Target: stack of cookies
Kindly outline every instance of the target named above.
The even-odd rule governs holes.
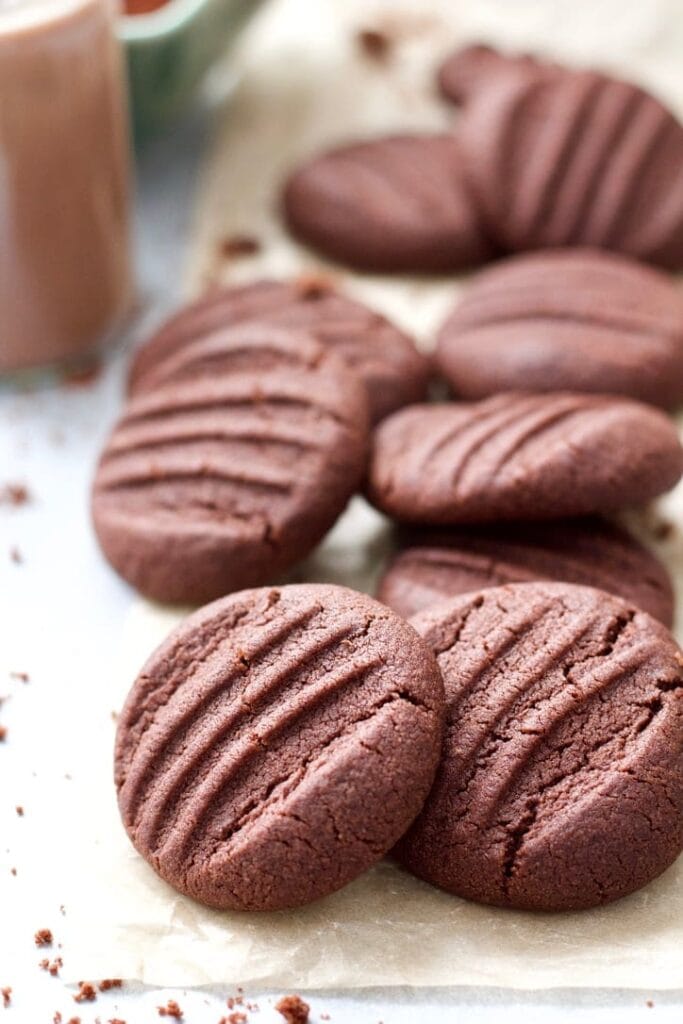
[[[288,909],[336,891],[390,851],[411,873],[456,895],[496,906],[544,911],[592,908],[631,893],[665,871],[683,849],[683,656],[671,634],[674,594],[665,568],[612,518],[671,489],[683,474],[683,450],[669,412],[683,401],[683,297],[661,268],[683,267],[683,130],[659,102],[631,84],[471,46],[439,69],[440,90],[463,109],[454,133],[364,141],[317,157],[292,175],[284,189],[284,215],[299,240],[362,270],[448,272],[508,254],[476,277],[438,332],[430,359],[391,321],[317,280],[261,281],[212,293],[180,311],[140,348],[130,370],[128,403],[103,452],[93,490],[93,516],[101,547],[114,568],[143,594],[159,601],[207,605],[186,619],[152,655],[134,684],[117,726],[116,782],[124,825],[140,854],[176,889],[212,907],[248,910]],[[276,582],[313,549],[359,490],[396,525],[398,548],[380,580],[377,599],[331,584]],[[429,384],[438,377],[453,400],[429,402]]]

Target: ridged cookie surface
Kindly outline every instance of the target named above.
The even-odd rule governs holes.
[[[241,592],[208,606],[186,620],[150,658],[133,686],[117,725],[116,781],[122,818],[133,844],[163,878],[180,891],[212,907],[268,911],[297,906],[338,889],[382,857],[415,818],[431,785],[442,745],[443,686],[432,653],[411,626],[371,598],[340,587],[310,584]]]
[[[670,577],[659,560],[625,531],[597,517],[561,520],[530,525],[509,523],[494,527],[413,530],[405,532],[403,548],[392,559],[379,583],[377,597],[405,618],[452,596],[510,583],[551,580],[591,586],[624,598],[670,627],[673,620],[674,597]]]
[[[638,86],[594,71],[542,66],[535,71],[532,64],[510,73],[486,75],[469,92],[458,132],[470,185],[476,196],[489,234],[502,249],[512,251],[563,246],[588,246],[608,249],[675,270],[683,266],[683,127],[661,102]]]
[[[683,470],[683,453],[674,424],[659,410],[625,399],[562,392],[537,395],[514,393],[498,395],[477,403],[416,405],[390,416],[375,430],[368,479],[368,496],[378,508],[395,519],[417,523],[464,523],[561,518],[609,511],[645,502],[675,485]]]
[[[412,621],[436,654],[446,687],[447,719],[444,753],[433,789],[418,820],[396,849],[400,860],[415,874],[460,896],[485,903],[534,910],[575,910],[607,903],[636,890],[659,875],[677,858],[683,845],[683,655],[665,627],[632,606],[600,591],[566,584],[515,584],[463,596],[419,614]]]
[[[284,211],[289,228],[298,239],[332,259],[362,270],[381,272],[435,273],[456,270],[475,265],[491,254],[491,248],[482,231],[479,215],[464,179],[462,155],[456,137],[446,134],[392,136],[350,144],[314,157],[291,175],[284,192]]]
[[[425,398],[430,362],[419,353],[411,339],[382,315],[336,291],[327,282],[302,279],[291,281],[265,280],[212,292],[173,314],[135,354],[129,376],[129,391],[134,394],[151,389],[183,373],[221,372],[220,342],[212,337],[220,332],[248,322],[304,330],[332,349],[361,377],[367,387],[371,417],[375,421],[403,406]],[[211,355],[204,354],[200,341],[206,341]],[[188,350],[182,358],[181,350]]]
[[[337,518],[356,489],[365,468],[368,423],[365,387],[343,362],[307,334],[245,324],[221,338],[222,373],[174,381],[132,398],[106,445],[97,470],[92,499],[95,528],[104,553],[117,571],[145,595],[167,602],[200,603],[244,587],[266,582],[310,552]]]
[[[596,250],[571,249],[546,251],[515,257],[499,263],[476,276],[440,331],[435,362],[457,395],[475,400],[504,390],[549,391],[565,390],[620,394],[668,408],[683,402],[683,293],[665,274],[616,254]]]

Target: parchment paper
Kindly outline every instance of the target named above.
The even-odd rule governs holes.
[[[78,888],[71,901],[68,921],[77,942],[79,976],[114,974],[160,984],[238,983],[304,987],[474,984],[534,988],[573,986],[683,988],[683,860],[642,892],[601,910],[574,914],[536,915],[481,908],[441,893],[385,862],[336,895],[297,912],[261,915],[213,913],[176,894],[159,880],[131,848],[119,823],[109,774],[113,726],[109,723],[93,744],[92,797],[87,802],[89,821]],[[683,113],[683,76],[680,71],[683,14],[677,0],[624,4],[622,0],[497,0],[374,4],[355,0],[285,0],[270,6],[240,55],[244,78],[228,110],[204,178],[187,289],[190,294],[216,281],[321,269],[325,265],[289,242],[278,225],[276,188],[286,168],[312,149],[333,140],[395,129],[439,127],[454,117],[432,95],[432,73],[437,58],[455,42],[479,37],[552,52],[579,62],[613,66],[657,89]],[[357,498],[323,546],[296,575],[305,579],[331,579],[370,591],[387,543],[386,523]],[[425,343],[458,287],[454,282],[360,278],[325,267],[353,293],[391,314]],[[121,701],[143,660],[179,617],[140,602],[131,613],[115,682],[116,694]],[[661,516],[683,523],[683,487],[653,509],[630,518],[651,544]],[[381,28],[394,42],[386,62],[360,54],[354,36],[356,28]],[[225,237],[247,233],[264,246],[257,256],[226,261],[218,252]],[[683,580],[683,541],[677,528],[657,546],[680,585]],[[97,906],[97,929],[89,917],[90,907]]]

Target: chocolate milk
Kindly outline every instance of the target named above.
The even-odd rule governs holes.
[[[126,310],[130,295],[128,219],[128,134],[121,53],[115,35],[115,0],[0,0],[0,372],[75,356],[104,339]]]

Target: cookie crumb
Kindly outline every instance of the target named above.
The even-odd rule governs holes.
[[[53,1017],[53,1024],[62,1024],[62,1017],[61,1012],[57,1011],[55,1011],[55,1013]]]
[[[288,1024],[306,1024],[309,1020],[309,1015],[310,1007],[297,995],[288,995],[279,1000],[275,1007],[276,1011],[281,1014]]]
[[[123,1020],[119,1018],[112,1018],[108,1020],[108,1024],[126,1024],[126,1021]]]
[[[6,739],[8,732],[7,728],[4,726],[0,725],[0,742],[4,742]]]
[[[43,970],[48,972],[53,977],[58,976],[60,968],[63,966],[63,962],[62,957],[57,957],[50,961],[47,957],[40,961],[38,966]]]
[[[371,29],[360,29],[356,34],[356,41],[358,46],[365,56],[377,61],[382,61],[387,58],[391,50],[391,40],[387,34],[377,29]]]
[[[27,504],[31,501],[31,495],[27,486],[20,483],[6,483],[0,490],[0,504],[7,504],[16,507],[20,507]]]
[[[247,234],[236,234],[221,239],[218,247],[221,257],[228,259],[257,255],[261,251],[262,247],[261,243],[258,238]]]
[[[179,1020],[183,1020],[183,1012],[179,1005],[175,1000],[169,999],[165,1007],[163,1006],[157,1007],[159,1016],[164,1017],[170,1017]]]
[[[23,671],[11,671],[10,674],[10,678],[14,679],[23,683],[27,683],[30,681],[30,677],[28,673]]]
[[[79,1017],[71,1017],[67,1023],[68,1024],[81,1024],[81,1018]]]
[[[2,997],[3,1005],[5,1008],[9,1007],[11,1003],[11,999],[12,989],[10,986],[0,988],[0,994]]]
[[[323,298],[332,291],[333,285],[330,278],[322,274],[303,274],[298,276],[295,285],[299,297],[303,299],[314,300]]]
[[[235,1011],[220,1019],[219,1024],[244,1024],[248,1019],[246,1014],[240,1011]]]
[[[17,870],[16,867],[12,867],[10,870],[10,873],[14,876],[18,875],[17,874]]]
[[[111,979],[104,979],[100,981],[98,987],[101,992],[104,992],[114,988],[120,988],[123,984],[122,979],[115,978]]]
[[[653,1000],[647,1000],[645,1004],[647,1008],[654,1008],[654,1004],[655,1005]]]
[[[46,928],[37,930],[34,936],[35,946],[42,947],[51,946],[53,942],[53,936],[51,930]],[[18,814],[23,815],[23,810],[18,807],[16,809]]]
[[[22,554],[20,550],[17,546],[12,546],[9,553],[11,561],[16,564],[22,564],[24,560]]]
[[[76,389],[89,387],[97,381],[102,373],[103,367],[101,359],[94,359],[90,358],[87,363],[69,368],[64,371],[63,380],[64,387]]]
[[[19,817],[23,817],[24,815],[24,810],[23,806],[19,805],[18,804],[15,808],[16,813]]]
[[[77,1003],[92,1002],[97,999],[97,993],[93,983],[81,981],[79,984],[79,991],[72,997]]]
[[[658,540],[665,540],[671,537],[675,529],[674,524],[670,521],[664,519],[660,519],[653,525],[653,531],[654,537]]]

